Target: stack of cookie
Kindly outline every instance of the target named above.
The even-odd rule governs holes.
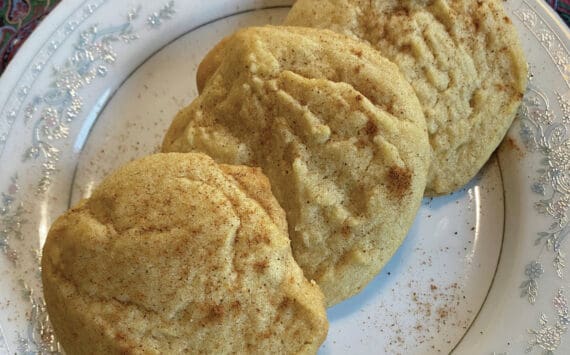
[[[58,219],[50,231],[42,259],[45,296],[57,335],[68,352],[176,352],[315,353],[327,334],[325,309],[361,291],[391,257],[406,236],[424,195],[448,194],[469,181],[492,154],[512,122],[526,86],[526,63],[515,31],[498,0],[375,0],[298,0],[283,26],[247,28],[224,39],[205,57],[196,74],[200,95],[174,118],[162,145],[162,153],[130,163],[106,179],[91,197]]]

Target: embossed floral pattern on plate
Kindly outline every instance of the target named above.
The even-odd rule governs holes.
[[[536,167],[534,180],[530,188],[539,198],[533,205],[537,212],[551,218],[550,225],[536,236],[535,245],[537,249],[536,259],[529,262],[525,269],[526,280],[521,284],[522,296],[527,298],[530,304],[535,304],[539,291],[539,280],[544,272],[543,264],[543,251],[547,251],[560,286],[552,302],[557,318],[553,325],[544,311],[539,314],[539,328],[527,330],[531,336],[527,352],[531,352],[536,347],[548,354],[553,354],[561,344],[562,338],[567,332],[569,322],[567,301],[564,291],[564,279],[567,262],[563,246],[570,232],[569,210],[570,206],[570,79],[570,54],[563,41],[540,14],[534,11],[528,2],[524,1],[515,13],[548,54],[565,83],[563,92],[556,91],[553,95],[548,95],[544,89],[537,86],[531,73],[529,88],[520,111],[521,130],[520,135],[527,149],[531,152],[538,153],[540,157]]]
[[[17,89],[15,102],[6,115],[6,121],[13,125],[19,112],[23,112],[24,124],[31,126],[29,139],[30,145],[22,155],[22,163],[33,162],[40,167],[39,178],[36,183],[35,194],[45,193],[52,182],[52,176],[57,170],[61,151],[54,143],[68,138],[70,126],[77,117],[83,113],[84,102],[82,92],[99,78],[103,78],[111,72],[114,63],[120,59],[120,50],[116,49],[116,43],[121,42],[127,45],[139,38],[138,28],[145,25],[152,29],[158,29],[162,23],[172,18],[176,13],[174,1],[170,1],[157,10],[150,13],[144,20],[138,21],[143,10],[141,6],[135,7],[125,15],[125,20],[122,24],[101,26],[95,23],[87,25],[85,29],[76,34],[77,39],[71,52],[64,62],[54,65],[51,75],[52,79],[44,89],[44,94],[28,98],[31,82],[21,86]],[[22,272],[25,267],[19,260],[23,257],[13,245],[24,238],[22,230],[27,221],[26,216],[25,199],[19,196],[20,188],[18,180],[18,173],[15,171],[8,188],[0,194],[0,251],[11,263],[14,271]],[[27,316],[29,323],[27,331],[18,333],[18,352],[26,354],[39,353],[56,353],[61,350],[56,340],[51,327],[43,298],[35,288],[24,281],[20,279],[20,296],[30,304]],[[81,21],[88,21],[89,17],[103,2],[95,2],[85,6],[81,12]],[[53,39],[37,57],[52,56],[66,37],[60,43]],[[40,252],[35,250],[32,257],[32,267],[37,280],[40,276]],[[70,38],[74,37],[74,31],[79,25],[78,20],[70,20],[64,26],[63,32]],[[43,64],[37,61],[30,66],[33,80],[43,70]],[[0,326],[0,351],[9,348],[4,339],[4,334]],[[0,142],[0,149],[4,148],[8,133],[3,133]]]

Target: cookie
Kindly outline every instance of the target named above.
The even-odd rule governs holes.
[[[196,80],[198,92],[201,93],[208,79],[212,76],[215,71],[219,66],[223,59],[223,51],[226,44],[231,37],[232,36],[227,36],[215,45],[206,55],[200,63],[197,69],[196,76]]]
[[[85,199],[54,222],[43,250],[42,277],[47,308],[58,339],[69,354],[250,353],[315,353],[326,336],[328,326],[323,295],[316,284],[308,281],[292,257],[284,213],[271,193],[269,183],[259,169],[240,166],[219,165],[205,155],[172,153],[154,155],[129,163],[104,180],[89,199]]]
[[[219,66],[207,81],[200,96],[176,115],[163,141],[163,151],[199,151],[209,155],[219,162],[261,167],[269,179],[275,196],[286,212],[293,255],[307,278],[313,279],[321,286],[329,307],[359,292],[379,271],[400,245],[413,221],[424,191],[429,163],[429,145],[425,122],[419,103],[412,89],[395,66],[367,45],[330,31],[289,27],[273,27],[269,26],[241,30],[226,40]]]
[[[403,74],[411,84],[422,105],[428,127],[432,156],[432,166],[428,177],[427,194],[434,195],[450,193],[469,182],[485,163],[504,137],[514,118],[526,88],[527,66],[517,33],[499,0],[318,0],[300,0],[295,3],[284,24],[330,29],[366,41],[399,66]]]

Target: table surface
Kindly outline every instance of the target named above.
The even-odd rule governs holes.
[[[0,74],[2,73],[10,61],[27,38],[38,25],[61,0],[0,0]],[[559,14],[566,23],[570,26],[570,0],[544,0],[552,6]]]

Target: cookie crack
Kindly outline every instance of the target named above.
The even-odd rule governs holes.
[[[110,297],[104,297],[91,294],[81,289],[74,281],[69,278],[54,265],[52,263],[52,271],[54,276],[58,277],[71,286],[76,294],[81,297],[96,301],[96,302],[105,303],[111,301],[116,302],[124,306],[136,308],[138,310],[154,314],[158,316],[165,321],[169,320],[164,316],[164,315],[156,311],[141,304],[131,301],[127,301],[121,300],[114,296]]]

